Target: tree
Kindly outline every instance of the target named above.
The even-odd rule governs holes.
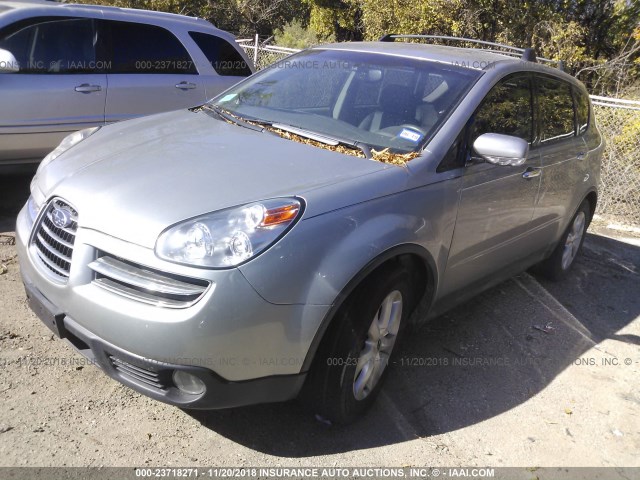
[[[257,33],[269,35],[277,28],[299,16],[304,13],[304,7],[300,7],[300,2],[293,0],[235,0],[235,5],[237,12],[243,19],[243,23],[241,30],[245,33]]]
[[[326,40],[332,38],[341,41],[362,39],[362,27],[360,23],[360,13],[359,0],[302,0],[309,7],[309,26],[321,39]]]
[[[291,48],[303,49],[323,42],[331,42],[335,40],[332,36],[321,40],[314,30],[310,28],[305,28],[299,19],[294,21],[286,25],[281,29],[276,29],[274,33],[275,39],[275,43],[279,46]]]

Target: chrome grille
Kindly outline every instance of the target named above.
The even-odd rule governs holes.
[[[127,377],[137,383],[141,383],[147,386],[160,390],[167,390],[168,387],[160,376],[160,374],[139,366],[134,365],[112,355],[108,356],[115,370],[118,371],[121,376]]]
[[[140,302],[167,308],[185,308],[193,304],[201,298],[210,286],[209,282],[202,280],[179,276],[152,269],[105,254],[101,254],[98,259],[88,265],[95,273],[93,284],[109,291]]]
[[[78,214],[76,210],[63,200],[56,198],[47,205],[33,234],[32,241],[36,255],[44,267],[56,277],[64,280],[68,279],[69,275],[78,222]],[[65,226],[57,226],[54,222],[52,213],[56,210],[63,210],[68,213],[70,217],[69,224]]]

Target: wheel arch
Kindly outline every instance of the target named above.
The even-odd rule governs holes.
[[[301,371],[305,372],[310,369],[319,347],[333,321],[344,306],[346,301],[357,288],[390,263],[395,262],[408,268],[412,275],[412,281],[422,282],[422,284],[416,284],[419,290],[412,306],[414,312],[418,311],[423,312],[430,307],[437,287],[437,269],[435,261],[429,252],[421,246],[414,244],[406,244],[393,247],[383,252],[368,263],[349,281],[336,297],[330,308],[318,327],[304,360]],[[412,323],[416,323],[413,315],[411,316]]]

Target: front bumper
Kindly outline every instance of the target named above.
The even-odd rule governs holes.
[[[38,299],[34,304],[48,306],[39,316],[55,319],[56,325],[47,325],[111,377],[132,388],[155,399],[185,408],[219,408],[286,400],[296,397],[306,377],[302,366],[313,337],[328,307],[308,305],[276,305],[268,303],[258,295],[238,270],[217,271],[197,270],[185,271],[185,267],[165,265],[149,250],[91,230],[78,228],[69,280],[66,284],[51,282],[29,251],[30,223],[25,207],[19,214],[16,230],[17,247],[22,276],[28,296]],[[132,259],[155,268],[174,269],[174,274],[199,274],[214,286],[194,305],[181,309],[167,309],[141,303],[101,289],[92,283],[93,276],[87,267],[101,250],[120,257]],[[206,385],[205,393],[198,396],[184,394],[170,381],[175,370],[183,370],[200,378]]]
[[[228,382],[208,368],[166,363],[145,358],[117,347],[96,336],[69,317],[54,311],[55,325],[50,325],[36,307],[35,310],[47,326],[92,363],[101,369],[110,377],[139,392],[157,400],[183,408],[196,409],[213,409],[235,407],[252,404],[285,401],[296,397],[305,380],[305,374],[274,376],[239,382]],[[205,384],[205,393],[197,395],[187,394],[176,387],[172,382],[173,373],[178,370],[188,373],[200,379]],[[44,305],[55,309],[35,287],[25,279],[25,290],[30,303],[37,305]]]

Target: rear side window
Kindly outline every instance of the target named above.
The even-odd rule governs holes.
[[[485,98],[475,114],[471,130],[470,138],[471,144],[479,136],[486,133],[496,133],[519,137],[529,142],[533,141],[533,113],[530,80],[528,75],[516,75],[505,78],[492,88]]]
[[[80,18],[63,18],[57,19],[47,18],[18,24],[13,28],[9,28],[0,40],[0,48],[10,51],[16,59],[19,65],[19,73],[38,74],[70,74],[89,73],[97,70],[95,45],[97,40],[93,19]]]
[[[590,107],[588,95],[577,89],[574,89],[575,96],[576,102],[576,113],[577,127],[578,135],[582,135],[587,131],[589,124]]]
[[[212,66],[219,75],[226,76],[248,76],[252,73],[247,63],[238,51],[228,42],[222,38],[216,36],[198,32],[189,32],[190,36],[202,51]]]
[[[163,28],[157,26],[124,22],[109,21],[111,43],[111,68],[108,73],[127,74],[196,74],[197,72],[194,64],[186,49],[173,33]]]
[[[536,81],[538,92],[538,100],[541,124],[541,142],[545,143],[573,137],[575,133],[574,120],[574,110],[571,86],[564,81],[552,79],[547,77],[537,76]]]

